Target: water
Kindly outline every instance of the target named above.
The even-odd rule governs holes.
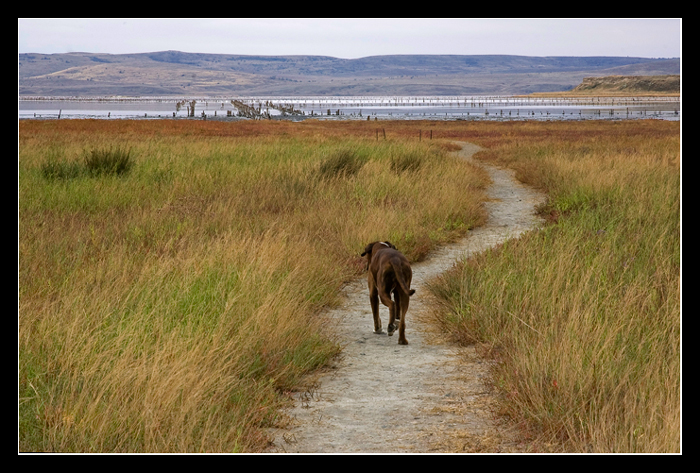
[[[600,97],[578,98],[542,98],[502,96],[345,96],[301,97],[201,97],[197,98],[145,97],[58,98],[54,97],[36,98],[21,97],[18,102],[18,118],[23,119],[54,119],[59,118],[120,119],[157,119],[188,118],[188,105],[192,100],[196,101],[194,119],[215,119],[236,120],[242,107],[233,105],[233,100],[252,108],[258,118],[285,119],[304,119],[309,118],[332,119],[408,120],[415,119],[446,120],[509,120],[602,119],[628,119],[651,118],[680,121],[680,99],[676,97]],[[283,112],[282,107],[293,110],[293,114]]]

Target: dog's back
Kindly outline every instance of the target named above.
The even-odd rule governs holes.
[[[394,280],[407,295],[413,295],[416,291],[410,288],[410,282],[412,278],[412,270],[408,259],[389,242],[375,242],[368,244],[361,256],[367,256],[367,268],[376,280],[386,278],[385,282],[389,293],[393,288],[389,280]],[[383,278],[379,277],[380,273]]]
[[[391,268],[396,282],[400,287],[404,293],[410,296],[414,294],[415,290],[410,288],[410,283],[412,279],[412,269],[406,257],[397,250],[391,249],[386,249],[384,256],[385,271]]]

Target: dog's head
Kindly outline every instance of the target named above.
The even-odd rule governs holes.
[[[397,249],[394,245],[388,241],[380,242],[381,241],[377,241],[370,243],[365,247],[364,252],[359,256],[367,256],[367,261],[366,270],[368,269],[371,261],[373,252],[376,244],[381,246],[377,250],[377,251],[382,248],[386,248]]]

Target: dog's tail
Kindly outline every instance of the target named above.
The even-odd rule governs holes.
[[[413,289],[409,288],[404,280],[403,276],[403,272],[401,266],[397,267],[396,263],[392,258],[391,263],[394,270],[395,276],[399,284],[404,292],[410,296],[417,292]]]

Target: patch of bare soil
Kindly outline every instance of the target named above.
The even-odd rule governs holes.
[[[289,424],[284,429],[272,429],[268,432],[274,440],[268,452],[325,453],[420,453],[443,452],[518,452],[521,448],[516,435],[494,416],[495,399],[488,382],[489,361],[478,356],[474,347],[460,347],[448,342],[429,322],[431,303],[427,282],[452,266],[460,259],[499,244],[539,225],[541,221],[535,214],[535,207],[544,201],[544,196],[518,182],[511,171],[479,163],[489,171],[493,183],[489,189],[489,219],[486,225],[472,231],[461,241],[435,251],[424,261],[413,265],[412,288],[416,289],[407,314],[407,346],[398,346],[398,335],[374,334],[366,278],[362,277],[345,286],[345,304],[327,314],[344,345],[343,354],[332,367],[309,380],[308,389],[295,395],[295,406],[289,410]],[[481,148],[469,143],[460,143],[463,147],[457,154],[464,159],[468,159]],[[388,309],[379,304],[383,328],[388,324]]]

